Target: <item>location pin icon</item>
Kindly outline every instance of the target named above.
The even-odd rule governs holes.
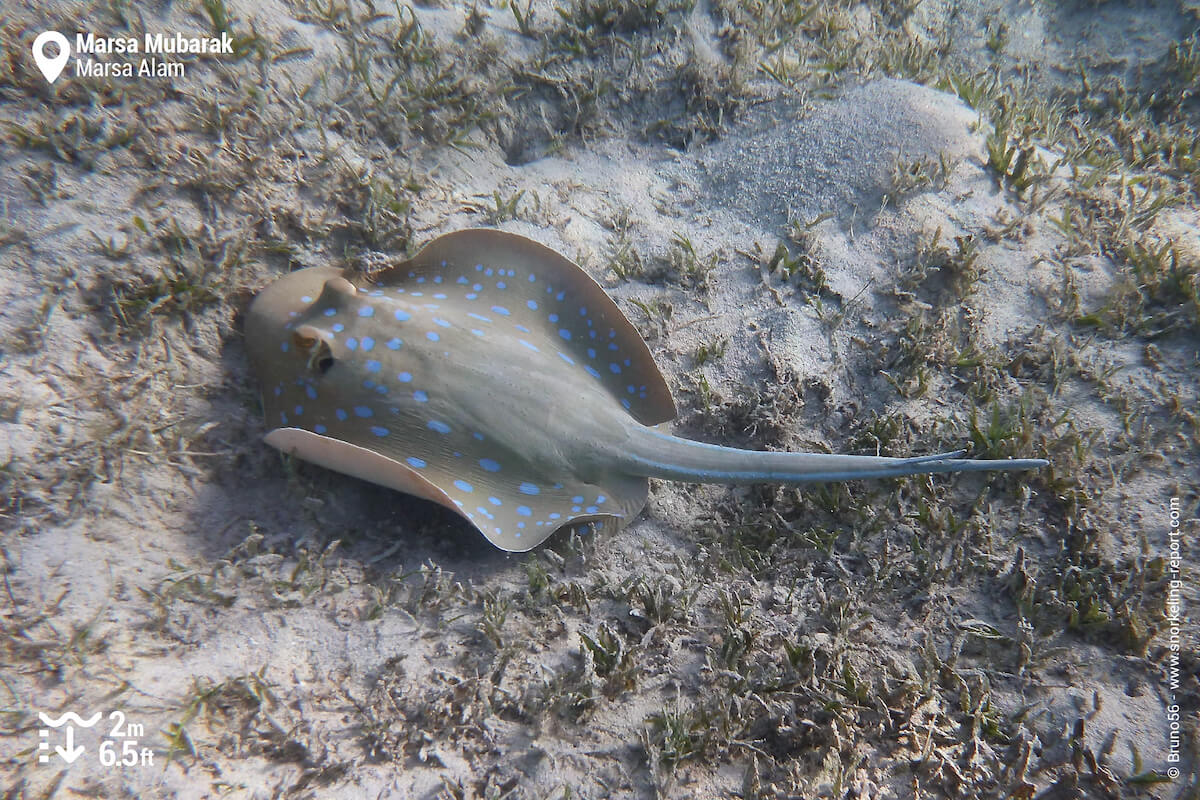
[[[32,47],[32,54],[37,65],[48,82],[52,83],[60,76],[70,57],[70,49],[68,39],[63,35],[55,31],[45,31],[36,37]],[[46,44],[54,42],[58,47],[58,55],[49,58],[45,53]]]

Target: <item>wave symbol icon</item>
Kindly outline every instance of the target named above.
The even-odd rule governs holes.
[[[56,729],[69,721],[84,728],[88,728],[96,724],[102,716],[102,712],[96,712],[89,720],[85,720],[74,712],[68,711],[56,719],[49,716],[43,712],[39,712],[39,718],[43,724]]]

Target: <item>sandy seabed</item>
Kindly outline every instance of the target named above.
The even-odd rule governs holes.
[[[482,797],[1197,798],[1196,519],[1200,437],[1200,139],[1198,9],[1187,2],[658,3],[381,4],[211,1],[0,6],[0,567],[0,782],[9,797]],[[485,225],[525,235],[568,255],[602,285],[643,335],[678,402],[677,434],[737,447],[909,456],[969,447],[975,456],[1049,458],[1038,474],[936,476],[805,488],[699,486],[653,481],[646,509],[624,527],[563,531],[529,554],[500,553],[453,513],[271,451],[240,327],[251,297],[278,275],[310,265],[370,270],[403,258],[440,233]],[[232,37],[234,54],[163,55],[98,53],[49,84],[30,53],[43,30],[75,35]]]

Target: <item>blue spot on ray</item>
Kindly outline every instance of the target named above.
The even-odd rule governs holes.
[[[436,332],[431,331],[426,333],[426,338],[433,342],[439,341],[440,337]]]
[[[374,307],[367,305],[369,306],[364,306],[359,309],[358,314],[361,317],[370,317],[374,315]]]
[[[437,420],[432,420],[427,423],[427,427],[432,430],[441,434],[447,434],[451,432],[451,427],[445,423]]]
[[[345,421],[348,417],[348,413],[343,409],[339,408],[335,410],[335,415],[339,421]]]
[[[380,437],[385,437],[389,435],[389,430],[386,428],[378,426],[371,427],[371,431],[375,436]]]
[[[485,470],[491,472],[498,472],[501,468],[500,464],[495,460],[488,458],[479,459],[479,465]]]
[[[423,403],[428,401],[428,396],[423,390],[417,390],[413,392],[413,399],[417,402]]]
[[[369,418],[373,416],[373,412],[371,408],[366,406],[357,406],[354,408],[354,412],[358,417],[365,418]]]
[[[411,315],[409,312],[399,309],[394,311],[394,316],[397,321],[407,321],[411,319]]]
[[[460,479],[454,481],[454,486],[464,492],[473,492],[473,488],[472,485],[465,481]]]
[[[517,514],[527,517],[533,515],[531,510],[528,506],[521,505],[516,508]]]
[[[537,485],[527,482],[523,482],[517,489],[522,493],[528,495],[537,495],[540,493],[540,489]]]
[[[409,465],[415,468],[423,468],[426,466],[426,462],[420,458],[412,457],[408,457],[406,460]]]
[[[403,343],[399,338],[393,338],[387,342],[386,345],[390,350],[399,350]]]
[[[369,351],[373,349],[375,342],[373,338],[369,337],[363,337],[361,340],[361,346],[364,351]]]

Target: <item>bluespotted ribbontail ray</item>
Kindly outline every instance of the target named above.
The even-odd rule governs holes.
[[[735,484],[768,483],[792,484],[961,471],[1036,469],[1044,460],[964,460],[959,452],[914,458],[747,451],[678,438],[653,427],[674,418],[676,410],[669,390],[641,336],[597,283],[572,261],[525,237],[489,229],[470,229],[438,237],[410,260],[370,276],[326,267],[305,268],[276,280],[256,297],[246,321],[247,348],[263,392],[268,444],[325,467],[437,502],[467,518],[496,546],[508,551],[528,551],[563,526],[590,521],[629,522],[645,505],[649,477],[684,481]]]

